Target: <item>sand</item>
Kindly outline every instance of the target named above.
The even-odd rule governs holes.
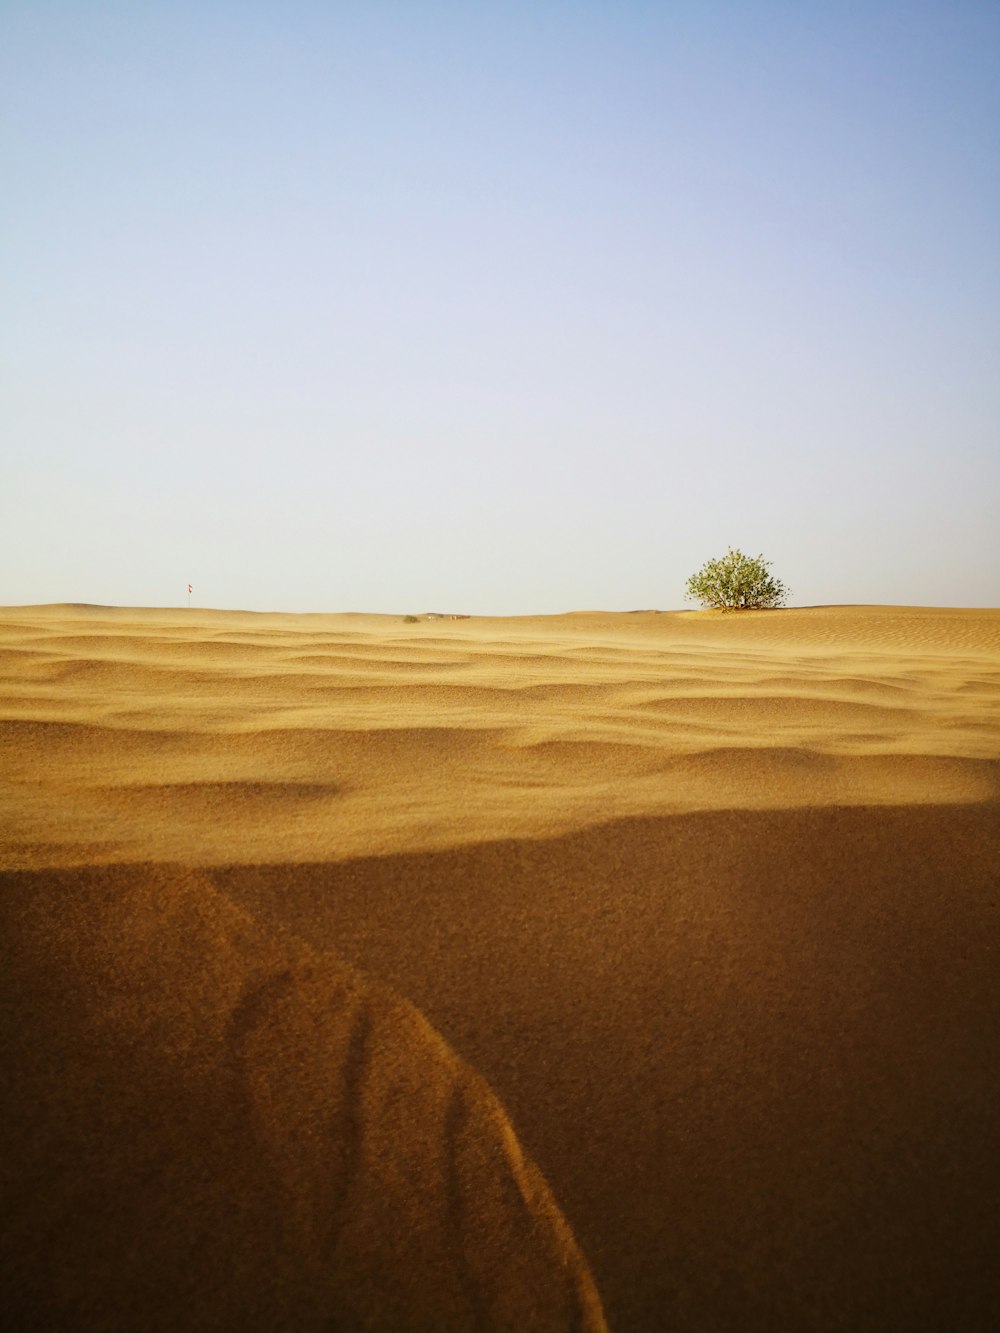
[[[21,1328],[464,1328],[770,1330],[997,1328],[1000,1292],[994,1275],[999,1205],[1000,611],[830,606],[741,615],[689,612],[448,619],[53,606],[0,611],[0,840],[3,1019],[6,1314]]]

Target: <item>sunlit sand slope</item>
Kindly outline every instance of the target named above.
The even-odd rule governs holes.
[[[1000,1026],[997,948],[1000,876],[1000,612],[842,606],[756,614],[651,613],[460,621],[53,607],[8,609],[0,615],[0,891],[3,895],[5,1046],[16,1207],[7,1211],[24,1305],[75,1310],[88,1272],[115,1276],[88,1289],[139,1300],[193,1253],[172,1316],[201,1291],[207,1320],[259,1304],[263,1328],[278,1303],[304,1328],[322,1307],[345,1327],[600,1327],[590,1267],[613,1330],[985,1330],[1000,1326],[995,1264]],[[395,1253],[368,1242],[390,1224],[390,1210],[412,1235]]]
[[[0,899],[0,926],[6,949],[0,1043],[4,1056],[3,1131],[8,1183],[0,1223],[6,1266],[0,1305],[9,1329],[372,1329],[523,1328],[600,1330],[605,1327],[592,1280],[542,1177],[521,1152],[506,1116],[485,1084],[456,1058],[415,1010],[328,957],[276,945],[196,873],[150,868],[109,877],[101,871],[7,876]]]
[[[995,792],[1000,739],[1000,613],[897,608],[822,608],[726,617],[703,612],[402,623],[401,617],[285,616],[56,607],[6,610],[0,624],[0,757],[5,773],[0,864],[11,867],[149,859],[197,862],[321,860],[444,847],[494,838],[550,836],[617,816],[706,810],[983,800]]]

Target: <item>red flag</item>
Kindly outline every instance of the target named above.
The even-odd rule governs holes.
[[[193,592],[193,588],[190,582],[187,586],[187,590],[189,594]]]

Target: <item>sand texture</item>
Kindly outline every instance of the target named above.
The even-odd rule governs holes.
[[[1000,1328],[1000,950],[1000,611],[837,606],[735,615],[640,612],[495,619],[266,614],[57,606],[0,611],[0,1059],[3,1063],[2,1323],[23,1329],[395,1329],[832,1330]]]

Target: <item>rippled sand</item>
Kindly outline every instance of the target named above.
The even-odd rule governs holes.
[[[998,1002],[996,940],[1000,821],[1000,611],[833,607],[737,615],[650,612],[459,620],[45,607],[0,612],[0,742],[5,973],[4,1046],[15,1204],[4,1221],[20,1279],[8,1290],[40,1326],[259,1327],[408,1327],[600,1328],[629,1329],[993,1328],[999,1314],[994,1280]]]

